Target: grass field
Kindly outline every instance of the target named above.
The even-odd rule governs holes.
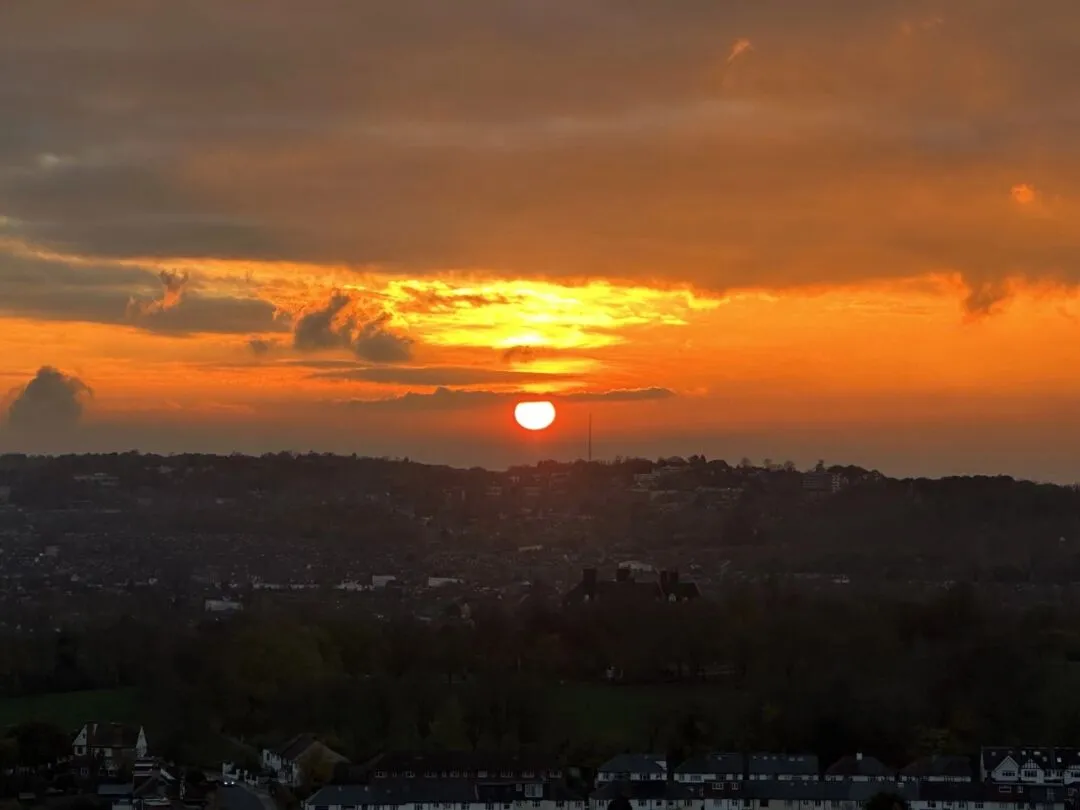
[[[47,721],[68,730],[75,731],[88,721],[95,720],[105,722],[133,722],[138,720],[138,711],[135,691],[129,689],[97,690],[39,695],[15,698],[0,699],[0,730],[22,722],[33,720]]]
[[[722,700],[722,693],[715,687],[670,684],[639,686],[577,683],[556,687],[551,699],[552,725],[568,737],[602,747],[608,746],[645,745],[648,739],[650,723],[657,717],[672,717],[692,703],[697,705],[718,708]]]

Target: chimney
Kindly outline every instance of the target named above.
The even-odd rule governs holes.
[[[617,568],[616,575],[616,582],[626,582],[630,581],[630,577],[631,571],[629,567],[621,566]]]

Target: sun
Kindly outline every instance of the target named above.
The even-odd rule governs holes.
[[[521,427],[531,431],[539,431],[547,428],[555,421],[556,413],[554,405],[549,401],[527,401],[516,404],[514,412],[514,418]]]

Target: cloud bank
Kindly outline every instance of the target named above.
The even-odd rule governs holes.
[[[86,384],[76,377],[68,375],[52,367],[45,366],[39,369],[35,376],[24,386],[12,392],[5,419],[6,426],[18,439],[43,440],[49,441],[69,435],[78,425],[82,417],[85,401],[92,396],[92,391]]]
[[[298,15],[287,0],[267,0],[245,15],[215,1],[105,0],[81,11],[44,2],[10,4],[0,36],[0,104],[9,123],[0,137],[0,214],[32,243],[85,255],[339,262],[417,275],[477,267],[499,274],[682,280],[714,289],[844,283],[949,270],[968,278],[978,310],[982,286],[1011,278],[1073,284],[1080,278],[1080,126],[1070,77],[1080,72],[1080,52],[1069,33],[1080,27],[1080,7],[1072,0],[1042,0],[1031,14],[1016,14],[1014,0],[958,0],[945,5],[837,0],[804,15],[799,0],[763,0],[753,3],[530,2],[403,0],[392,5],[326,0]],[[354,329],[352,351],[380,363],[402,358],[409,346],[385,330],[377,315]],[[1024,187],[1046,196],[1040,218],[1021,215],[1029,196]]]

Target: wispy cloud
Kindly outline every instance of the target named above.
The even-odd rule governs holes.
[[[351,408],[381,410],[431,410],[481,407],[504,401],[520,400],[523,396],[548,399],[555,402],[580,403],[614,403],[669,399],[676,396],[675,392],[666,388],[620,389],[605,391],[586,391],[558,394],[524,394],[520,392],[503,392],[488,390],[464,390],[440,386],[430,393],[410,392],[391,398],[348,401],[344,404]]]

